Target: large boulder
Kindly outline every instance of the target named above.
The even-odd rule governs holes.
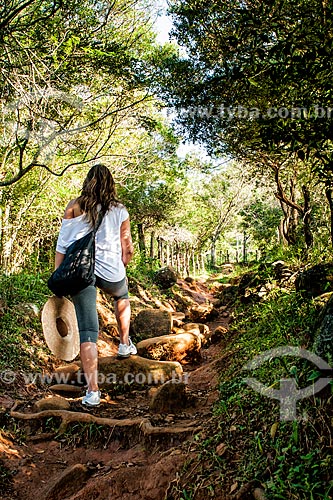
[[[311,298],[321,295],[326,292],[333,291],[333,263],[325,263],[323,264],[319,264],[300,272],[296,279],[295,283],[296,291],[302,294],[304,297]]]
[[[155,272],[154,277],[154,282],[162,289],[167,289],[172,287],[177,281],[177,276],[176,272],[172,267],[168,266],[163,268],[162,268]]]
[[[159,361],[138,356],[130,356],[129,358],[119,359],[115,356],[108,356],[99,359],[98,364],[99,380],[99,384],[102,389],[107,389],[114,385],[134,384],[135,385],[152,385],[164,383],[176,376],[180,376],[183,372],[182,366],[179,362],[169,361]],[[68,365],[57,369],[54,381],[58,383],[82,384],[86,381],[83,373],[80,368],[80,362],[76,364],[72,364],[70,370]],[[71,380],[65,380],[67,376]]]
[[[176,361],[180,362],[185,361],[198,361],[201,357],[200,351],[202,343],[200,335],[192,332],[185,332],[178,334],[173,334],[166,336],[162,336],[144,340],[137,344],[138,354],[141,356],[151,359],[157,360]]]
[[[159,387],[153,395],[152,399],[150,403],[150,410],[156,413],[173,413],[182,409],[187,405],[187,397],[184,382],[171,380],[164,384]]]
[[[139,312],[135,318],[132,325],[133,330],[136,336],[140,337],[141,339],[145,339],[154,337],[162,335],[168,335],[171,333],[172,323],[172,316],[170,311],[154,309],[144,309]]]

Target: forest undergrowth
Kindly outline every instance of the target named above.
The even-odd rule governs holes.
[[[252,372],[244,370],[245,365],[263,352],[281,347],[290,346],[311,351],[320,308],[319,301],[301,298],[292,287],[282,288],[274,287],[263,301],[247,304],[235,303],[233,307],[233,320],[230,326],[230,336],[226,349],[235,352],[220,372],[219,399],[214,408],[212,421],[202,436],[197,436],[198,459],[186,465],[177,493],[171,494],[170,499],[191,500],[210,497],[214,498],[219,494],[238,499],[253,498],[249,491],[257,488],[258,498],[308,500],[333,499],[332,460],[332,431],[333,387],[332,382],[320,393],[297,402],[297,415],[295,420],[285,421],[280,418],[279,401],[265,397],[248,386],[244,378],[254,377],[268,388],[279,389],[281,379],[295,379],[298,389],[309,386],[321,376],[319,369],[307,360],[289,356],[272,357]],[[258,273],[258,266],[253,269]],[[272,280],[268,274],[267,281]]]

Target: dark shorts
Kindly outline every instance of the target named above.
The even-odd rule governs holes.
[[[124,298],[128,298],[128,290],[127,281],[126,277],[122,280],[118,282],[110,282],[100,277],[96,276],[96,282],[95,286],[96,286],[106,293],[111,295],[114,299],[116,301]]]
[[[87,342],[97,342],[99,327],[96,305],[96,297],[97,293],[96,286],[106,293],[111,295],[115,301],[122,299],[128,299],[128,292],[127,279],[125,278],[118,282],[109,282],[97,276],[95,286],[93,285],[87,287],[72,297],[75,308],[80,336],[80,343]]]

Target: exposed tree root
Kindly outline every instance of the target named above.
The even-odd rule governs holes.
[[[121,419],[123,420],[103,417],[99,417],[83,412],[76,412],[65,410],[46,410],[35,413],[24,413],[16,411],[17,403],[12,409],[10,413],[11,417],[23,420],[39,420],[52,417],[60,417],[62,421],[57,434],[61,434],[65,432],[69,424],[74,422],[89,423],[95,423],[98,425],[103,425],[115,428],[131,428],[136,427],[147,437],[151,436],[181,434],[187,434],[200,431],[202,426],[195,426],[191,425],[187,426],[161,427],[153,427],[148,418]]]

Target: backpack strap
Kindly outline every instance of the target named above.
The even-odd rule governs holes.
[[[93,230],[94,234],[95,235],[104,217],[105,213],[106,212],[100,211],[98,215],[98,217]]]

